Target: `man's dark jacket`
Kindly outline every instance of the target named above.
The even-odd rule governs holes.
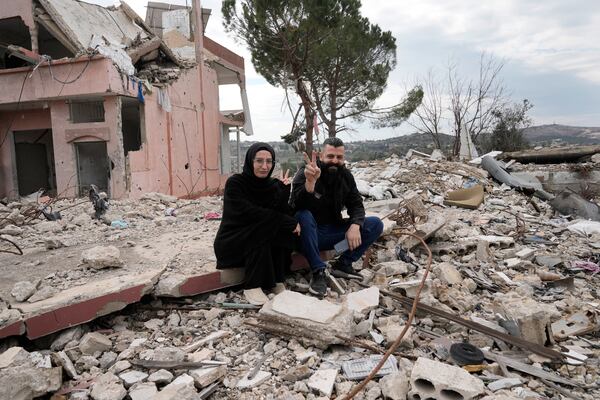
[[[349,222],[357,224],[362,227],[365,217],[365,212],[362,198],[358,190],[353,176],[349,170],[344,167],[339,168],[336,176],[331,175],[326,167],[318,160],[321,174],[315,185],[314,193],[308,193],[305,188],[306,179],[304,173],[304,167],[300,168],[293,180],[290,204],[296,211],[306,209],[312,213],[318,225],[345,223],[340,212],[346,207],[349,217]]]

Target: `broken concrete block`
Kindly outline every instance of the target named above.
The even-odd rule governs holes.
[[[285,290],[264,305],[258,313],[258,317],[265,326],[273,326],[273,329],[287,330],[302,338],[302,342],[307,346],[314,345],[318,347],[325,348],[332,344],[343,343],[336,335],[353,336],[354,329],[353,314],[346,306],[342,306],[299,293]]]
[[[128,371],[120,374],[119,377],[122,380],[125,387],[128,388],[137,383],[144,381],[148,376],[148,374],[144,372],[133,370],[132,371]]]
[[[15,284],[11,290],[11,294],[17,301],[22,302],[26,300],[34,294],[36,290],[36,286],[32,283],[28,281],[20,281]]]
[[[319,300],[314,297],[308,296],[292,291],[285,291],[275,296],[272,302],[272,310],[285,315],[291,318],[295,318],[304,319],[319,323],[330,323],[342,310],[342,306],[331,303],[325,300]]]
[[[45,239],[44,240],[44,244],[46,249],[49,250],[59,249],[60,248],[65,247],[65,245],[61,240],[54,238],[47,238]]]
[[[329,397],[331,396],[335,382],[338,373],[338,369],[323,369],[315,372],[309,379],[307,383],[308,387],[313,390],[317,391],[323,395]]]
[[[379,384],[383,397],[387,399],[388,398],[394,400],[406,400],[409,389],[409,379],[401,372],[396,372],[391,374],[387,375],[380,379]]]
[[[201,362],[203,361],[212,359],[215,353],[214,350],[208,349],[209,348],[205,348],[203,349],[187,355],[189,356],[187,356],[188,361],[193,362]]]
[[[399,282],[395,283],[390,283],[390,287],[402,289],[405,292],[406,296],[413,298],[415,297],[418,289],[421,284],[422,279],[415,279],[417,280],[412,280]],[[425,293],[430,289],[431,281],[430,277],[428,276],[422,289],[421,294]]]
[[[504,264],[507,268],[511,269],[518,268],[522,266],[523,262],[524,261],[519,258],[511,258],[504,260]]]
[[[154,382],[158,384],[166,384],[170,383],[173,379],[174,377],[172,373],[164,369],[161,369],[149,375],[148,380],[150,382]]]
[[[363,313],[377,307],[379,303],[379,288],[375,287],[371,287],[369,288],[360,290],[360,291],[349,293],[347,297],[346,302],[348,309],[356,312]]]
[[[197,400],[197,392],[194,386],[194,379],[186,374],[182,374],[176,379],[172,382],[163,388],[152,400],[171,400],[175,399],[180,400]]]
[[[68,329],[63,331],[59,333],[50,346],[50,350],[56,351],[63,350],[66,344],[74,340],[78,340],[84,335],[85,331],[83,326],[79,325]]]
[[[504,316],[506,320],[516,322],[518,329],[518,334],[523,338],[529,341],[543,345],[545,344],[548,338],[548,334],[551,330],[550,325],[550,320],[561,315],[553,304],[546,304],[540,303],[530,298],[518,295],[516,292],[509,292],[495,299],[493,305],[497,312]]]
[[[39,301],[45,300],[53,296],[58,293],[58,289],[55,288],[51,286],[45,286],[35,292],[32,296],[27,299],[27,302],[32,303]]]
[[[184,360],[186,355],[184,351],[178,348],[174,347],[160,347],[155,349],[151,359],[155,361],[160,361],[179,362]]]
[[[460,273],[452,264],[445,262],[439,264],[435,267],[435,271],[439,279],[443,282],[449,285],[457,285],[461,283],[463,279]]]
[[[500,379],[492,382],[488,384],[488,389],[492,391],[493,392],[504,389],[508,389],[512,387],[521,385],[523,383],[521,379],[517,378],[503,378],[505,379]]]
[[[482,240],[477,242],[476,255],[476,259],[481,262],[489,263],[493,260],[493,256],[489,245],[489,242]]]
[[[593,318],[594,314],[590,313],[587,315],[583,312],[578,312],[566,318],[562,318],[551,325],[554,338],[558,340],[565,340],[570,336],[575,336],[585,334],[593,331],[597,328]]]
[[[170,297],[178,297],[182,294],[180,292],[180,288],[188,279],[188,277],[182,274],[174,273],[169,273],[161,276],[155,289],[153,293],[157,296]]]
[[[391,261],[383,262],[378,264],[379,267],[379,271],[382,271],[388,276],[404,275],[408,273],[410,269],[408,264],[402,261],[398,260],[396,261]]]
[[[21,347],[16,346],[8,349],[0,355],[0,369],[9,367],[10,366],[14,366],[22,364],[28,361],[29,357],[29,353]]]
[[[104,335],[100,333],[96,332],[91,332],[84,335],[79,344],[79,348],[82,353],[88,355],[92,355],[97,352],[103,352],[109,350],[112,346],[111,340]]]
[[[92,387],[90,395],[93,400],[121,400],[128,394],[118,377],[111,373],[107,372],[96,379]]]
[[[67,355],[64,351],[60,351],[52,354],[52,358],[57,366],[62,366],[67,375],[68,376],[75,379],[79,378],[79,374],[78,374],[72,361]]]
[[[429,398],[448,399],[459,399],[470,400],[485,392],[485,387],[483,381],[471,375],[465,370],[461,368],[447,364],[425,358],[419,357],[415,363],[410,376],[411,386],[411,398],[418,398],[425,399]]]
[[[158,392],[157,388],[155,383],[151,382],[145,382],[134,385],[129,391],[129,396],[131,400],[149,400],[153,399]]]
[[[27,400],[41,396],[47,393],[57,391],[62,386],[62,368],[58,367],[54,368],[38,368],[27,365],[21,365],[21,366],[6,368],[0,370],[0,399],[23,400]]]
[[[221,366],[209,368],[202,368],[196,369],[189,371],[189,375],[192,377],[197,388],[203,388],[207,386],[221,378],[226,374],[227,370],[226,366]]]
[[[23,228],[18,227],[14,225],[9,224],[4,227],[5,228],[0,229],[0,235],[21,236],[24,232]]]
[[[525,260],[532,260],[535,255],[536,250],[531,248],[524,248],[515,253],[515,257]]]
[[[124,264],[120,257],[120,252],[118,248],[114,246],[97,246],[82,252],[82,262],[91,268],[100,269],[111,267],[120,267]]]
[[[272,374],[266,371],[258,371],[252,379],[248,379],[247,373],[244,377],[237,382],[236,387],[240,389],[246,389],[255,387],[260,385],[266,381],[270,378]]]

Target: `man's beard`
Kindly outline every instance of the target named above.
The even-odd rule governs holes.
[[[337,180],[341,174],[341,172],[344,167],[343,165],[330,164],[326,164],[325,163],[324,168],[326,172],[324,175],[325,175],[328,182],[333,182]]]

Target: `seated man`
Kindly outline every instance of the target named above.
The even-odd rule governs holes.
[[[365,217],[365,210],[353,176],[349,170],[345,168],[344,153],[344,144],[340,138],[328,138],[323,143],[323,150],[318,160],[314,150],[311,160],[305,152],[304,157],[307,166],[300,168],[293,181],[290,203],[296,210],[296,216],[301,228],[300,232],[301,250],[310,264],[312,275],[309,290],[313,295],[322,296],[326,294],[327,286],[325,272],[326,264],[320,259],[319,250],[332,250],[336,243],[347,239],[349,250],[343,252],[339,258],[331,262],[332,268],[351,274],[355,273],[351,263],[359,260],[369,246],[382,234],[383,222],[377,217]],[[343,219],[341,213],[344,206],[347,210],[350,219]]]

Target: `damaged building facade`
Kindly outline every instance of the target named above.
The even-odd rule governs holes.
[[[229,148],[229,132],[253,134],[245,89],[244,59],[203,34],[211,10],[201,8],[198,0],[190,7],[149,2],[145,22],[123,1],[120,6],[107,8],[74,0],[19,0],[4,3],[0,11],[0,122],[0,197],[17,198],[43,189],[47,194],[69,197],[85,195],[93,183],[113,198],[137,198],[146,192],[160,192],[181,197],[191,197],[219,191],[231,171]],[[221,111],[219,104],[219,85],[239,85],[243,110]]]

